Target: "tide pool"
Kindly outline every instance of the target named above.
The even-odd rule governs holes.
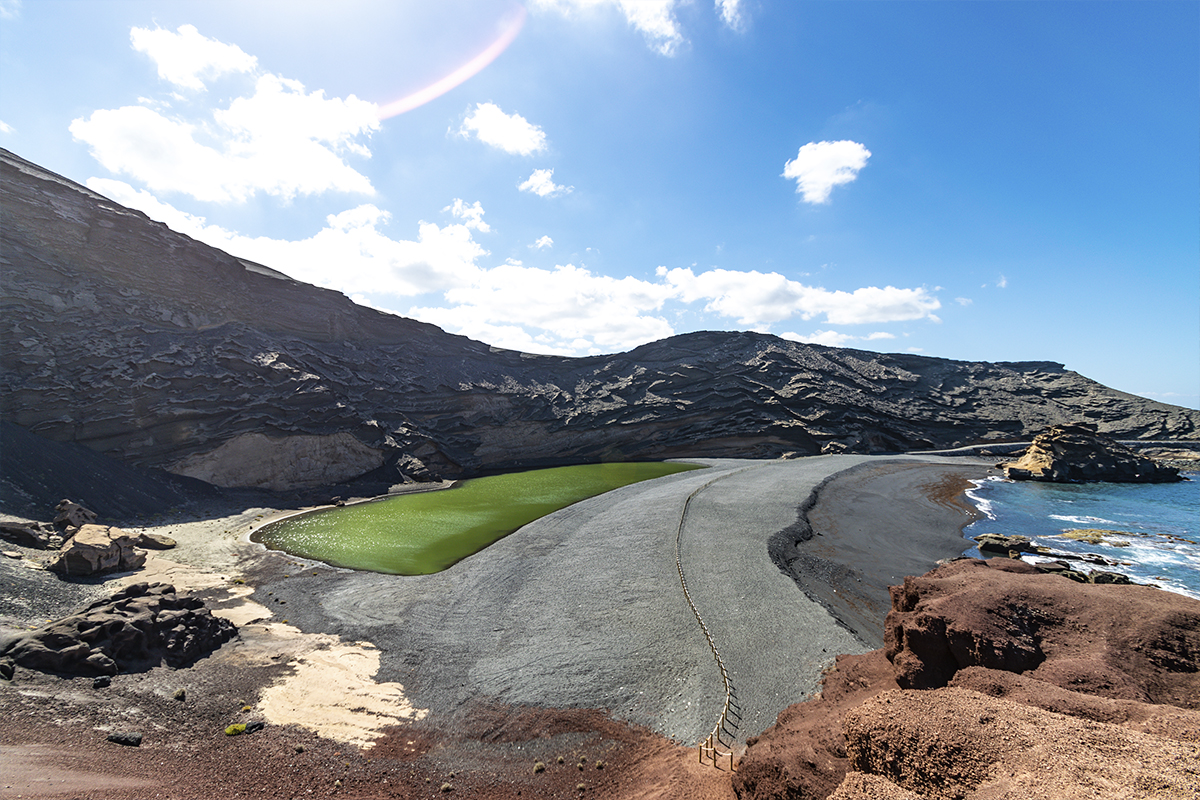
[[[475,553],[534,520],[572,504],[623,486],[683,471],[703,468],[699,465],[660,462],[594,464],[552,468],[470,479],[451,489],[407,495],[300,515],[264,525],[250,538],[272,549],[341,567],[392,574],[414,575],[436,573]]]
[[[987,517],[965,528],[967,538],[985,533],[1029,536],[1036,544],[1071,553],[1093,553],[1121,562],[1115,567],[1084,566],[1085,570],[1101,568],[1126,574],[1135,581],[1200,599],[1200,474],[1189,473],[1190,481],[1160,484],[1085,483],[1067,484],[1010,481],[998,478],[981,481],[967,494]],[[1070,539],[1065,533],[1079,530],[1101,533],[1099,543]]]

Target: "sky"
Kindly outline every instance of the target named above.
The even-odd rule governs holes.
[[[1200,2],[822,2],[787,0],[425,0],[316,1],[0,0],[0,146],[202,241],[369,305],[509,349],[570,355],[609,353],[694,330],[754,330],[802,342],[975,361],[1049,360],[1122,391],[1200,409]]]

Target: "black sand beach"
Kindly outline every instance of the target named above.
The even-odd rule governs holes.
[[[263,550],[245,540],[250,528],[270,516],[267,509],[228,509],[226,516],[163,525],[180,541],[174,569],[155,568],[184,588],[191,583],[241,626],[241,637],[187,670],[122,675],[98,695],[85,678],[66,680],[22,670],[0,698],[0,743],[27,745],[24,777],[5,779],[4,796],[15,796],[64,758],[62,746],[95,758],[83,772],[159,782],[174,797],[199,797],[228,786],[220,778],[220,764],[268,779],[266,765],[297,740],[315,754],[311,759],[291,759],[297,779],[310,770],[328,786],[325,760],[365,763],[355,747],[394,726],[405,741],[425,742],[402,759],[405,775],[435,775],[497,767],[493,746],[509,753],[526,745],[494,739],[529,708],[564,709],[574,733],[525,726],[543,750],[570,741],[620,751],[613,738],[580,732],[580,715],[605,710],[619,729],[634,731],[620,747],[644,748],[656,733],[690,747],[708,732],[720,711],[724,691],[711,654],[682,595],[674,561],[677,532],[689,585],[724,655],[744,710],[737,740],[757,734],[785,707],[810,695],[837,653],[871,650],[883,624],[878,598],[909,569],[916,574],[966,549],[959,532],[966,516],[954,499],[966,478],[986,475],[986,461],[835,456],[781,461],[712,460],[707,469],[631,486],[550,515],[437,576],[399,577],[336,570]],[[822,484],[808,519],[816,535],[799,545],[787,575],[767,550],[786,531],[798,532],[797,511]],[[220,733],[222,726],[252,716],[264,718],[270,735],[240,739],[235,748]],[[148,737],[137,751],[106,743],[104,730],[139,725]],[[44,623],[7,599],[1,612],[9,625]],[[94,783],[88,797],[144,797],[144,792]],[[696,752],[671,747],[665,759],[682,764]],[[166,702],[176,688],[187,688],[188,704]],[[356,796],[424,796],[419,793],[371,794],[364,783]],[[37,572],[49,592],[58,578]],[[6,560],[5,571],[29,568]]]

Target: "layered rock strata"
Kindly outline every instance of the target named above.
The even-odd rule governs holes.
[[[847,449],[861,452],[896,451],[1020,439],[1051,424],[1086,419],[1104,433],[1127,438],[1174,439],[1200,437],[1200,413],[1113,391],[1051,362],[983,363],[822,347],[751,333],[692,332],[610,356],[567,358],[505,351],[415,321],[357,306],[345,297],[202,244],[5,151],[0,151],[3,338],[0,410],[5,420],[46,439],[80,444],[138,467],[166,469],[231,486],[293,487],[338,481],[373,470],[396,481],[600,460],[716,456],[765,457]],[[268,454],[250,470],[243,459],[247,448]]]

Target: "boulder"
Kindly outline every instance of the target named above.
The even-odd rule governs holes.
[[[110,572],[134,570],[143,566],[146,558],[145,552],[135,548],[135,537],[119,528],[89,524],[82,526],[62,550],[58,559],[50,565],[50,569],[70,576],[86,576]]]
[[[1007,555],[1012,552],[1044,553],[1047,549],[1032,544],[1030,538],[1018,535],[1010,536],[989,533],[973,537],[977,544],[980,551]]]
[[[0,675],[12,676],[14,666],[66,675],[106,675],[145,670],[163,663],[174,668],[187,666],[216,649],[236,634],[236,628],[229,620],[213,616],[202,600],[187,594],[177,594],[173,586],[162,583],[138,583],[125,588],[110,597],[94,602],[81,611],[10,640],[0,651]]]
[[[1098,434],[1094,426],[1083,424],[1054,425],[1035,437],[1032,443],[1018,460],[999,464],[1009,479],[1055,482],[1074,482],[1097,481],[1146,483],[1182,481],[1177,469],[1140,455],[1110,438]]]
[[[135,546],[146,549],[151,549],[162,550],[171,549],[177,546],[177,542],[173,538],[160,534],[146,532],[142,532],[136,536],[134,540]]]
[[[50,544],[50,536],[48,532],[43,531],[37,523],[0,522],[0,537],[7,541],[26,547],[38,549],[47,549]]]
[[[85,525],[94,524],[97,518],[96,513],[68,499],[63,499],[55,507],[56,514],[52,524],[59,530],[65,530],[69,528],[80,528]]]

